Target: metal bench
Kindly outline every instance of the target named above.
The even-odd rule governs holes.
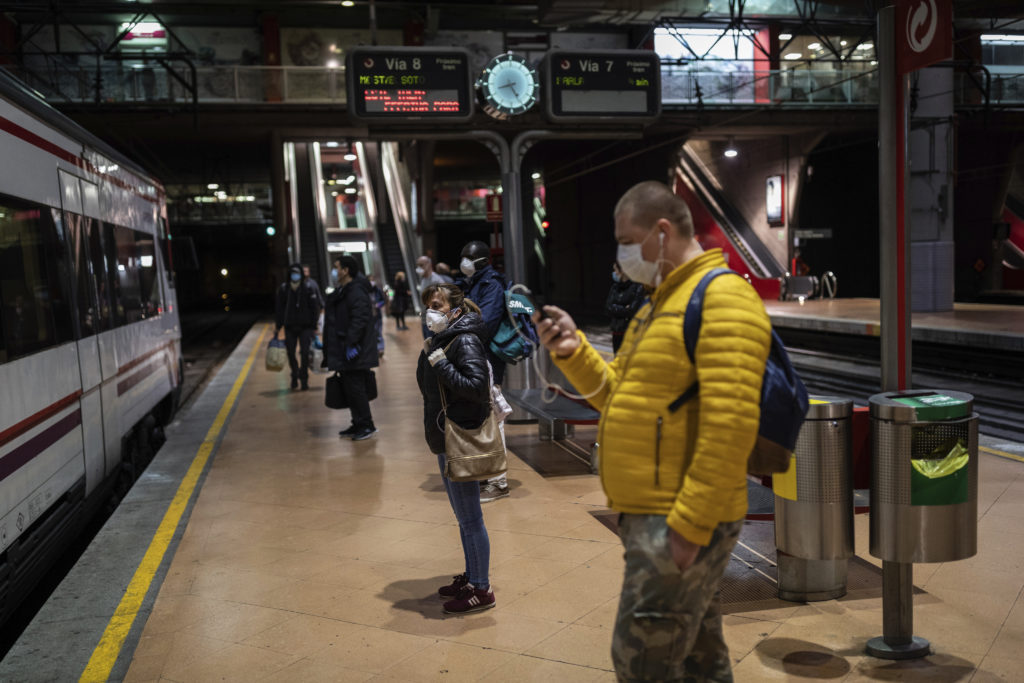
[[[541,389],[507,389],[502,391],[509,402],[514,404],[538,418],[539,436],[541,440],[555,440],[560,441],[573,437],[575,425],[597,425],[600,414],[589,406],[579,403],[561,395],[556,396],[553,401],[547,402],[543,399]]]

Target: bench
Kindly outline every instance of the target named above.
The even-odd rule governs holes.
[[[547,403],[542,396],[542,389],[534,389],[507,389],[502,391],[508,401],[538,418],[539,434],[541,440],[564,440],[574,436],[574,425],[596,425],[601,415],[589,406],[579,403],[562,395],[556,395],[553,401]]]

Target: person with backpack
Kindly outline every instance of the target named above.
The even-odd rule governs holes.
[[[503,381],[506,364],[492,352],[490,345],[502,322],[507,317],[505,296],[506,280],[491,263],[489,246],[481,241],[471,241],[464,246],[461,252],[460,270],[463,276],[455,283],[466,295],[480,307],[483,326],[481,337],[487,350],[486,356],[492,367],[494,376],[494,384],[500,387]],[[481,502],[489,502],[510,494],[506,473],[492,479],[481,482]]]
[[[566,312],[554,306],[543,307],[548,318],[535,317],[539,338],[563,373],[600,413],[601,482],[611,507],[619,512],[619,533],[625,548],[625,576],[613,635],[612,658],[619,680],[731,680],[731,665],[722,630],[718,588],[747,512],[746,468],[760,430],[762,380],[772,342],[771,324],[761,299],[748,282],[733,274],[701,283],[707,272],[727,266],[720,249],[704,251],[695,238],[689,207],[663,183],[648,180],[632,187],[620,199],[614,212],[619,265],[629,279],[654,288],[650,301],[638,311],[618,356],[609,363],[596,351]],[[703,285],[703,314],[692,363],[687,351],[683,319],[698,284]],[[678,402],[698,385],[691,401]]]
[[[280,339],[281,329],[285,331],[286,351],[291,372],[291,389],[308,390],[308,379],[311,354],[311,344],[324,303],[318,287],[305,279],[302,265],[297,263],[289,266],[289,279],[280,285],[276,294],[275,307],[275,339]],[[299,352],[299,361],[295,359],[296,345]]]

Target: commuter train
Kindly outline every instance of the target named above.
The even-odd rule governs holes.
[[[166,210],[162,186],[126,158],[52,108],[0,68],[0,620],[2,624],[93,511],[130,487],[141,461],[151,451],[150,436],[176,410],[182,378],[181,336],[173,278],[168,266]]]

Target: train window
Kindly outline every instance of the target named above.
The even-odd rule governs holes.
[[[113,313],[111,307],[111,296],[110,275],[101,235],[101,224],[97,221],[87,218],[86,229],[89,246],[89,255],[97,293],[99,310],[96,318],[98,331],[110,330],[114,326]]]
[[[109,306],[104,307],[99,300],[99,294],[106,269],[96,270],[94,262],[90,237],[98,231],[94,229],[92,219],[68,212],[64,212],[64,221],[72,254],[72,260],[74,267],[80,330],[82,337],[87,337],[109,328]],[[97,278],[97,272],[102,276]]]
[[[118,247],[115,237],[115,226],[103,222],[101,247],[105,263],[110,302],[111,323],[115,328],[126,324],[125,308],[122,302],[121,291],[121,265],[118,260]]]
[[[0,196],[0,308],[2,312],[3,360],[11,360],[73,339],[72,304],[62,283],[63,244],[60,239],[50,210],[21,200]]]
[[[118,324],[127,324],[159,315],[162,309],[162,298],[160,293],[152,235],[119,226],[104,224],[104,236],[107,243],[108,264],[113,264],[111,270],[113,287],[112,291],[115,314]]]

